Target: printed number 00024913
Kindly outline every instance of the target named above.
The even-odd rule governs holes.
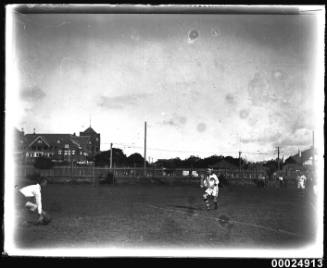
[[[300,268],[309,267],[323,267],[323,260],[321,259],[273,259],[271,262],[271,266],[274,267],[286,267],[284,268],[293,267],[302,267]]]

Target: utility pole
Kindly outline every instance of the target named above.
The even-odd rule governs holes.
[[[112,147],[113,143],[110,143],[110,169],[112,169],[112,162],[113,158],[112,155],[113,155],[112,151]]]
[[[241,153],[243,152],[239,151],[239,178],[241,178]]]
[[[279,146],[277,148],[278,155],[277,160],[278,169],[277,169],[279,172],[280,168],[280,156],[279,158],[280,153]]]
[[[144,127],[144,176],[146,173],[146,150],[147,134],[147,123],[145,120]]]

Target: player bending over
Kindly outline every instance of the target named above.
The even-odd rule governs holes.
[[[205,187],[206,189],[204,194],[203,195],[203,199],[208,210],[210,209],[210,203],[209,198],[212,198],[214,203],[214,209],[217,209],[218,207],[218,196],[219,190],[218,183],[219,185],[219,180],[216,174],[214,174],[212,169],[208,169],[208,173],[207,176],[202,176],[201,181],[201,188]]]
[[[37,223],[41,224],[45,224],[49,223],[50,218],[49,218],[44,210],[43,211],[42,204],[42,200],[41,189],[45,187],[47,184],[47,180],[44,178],[42,178],[39,183],[27,186],[19,189],[19,192],[24,196],[27,201],[24,206],[31,211],[32,212],[33,212],[37,211],[38,215],[39,215]]]

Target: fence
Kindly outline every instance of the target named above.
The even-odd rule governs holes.
[[[70,166],[60,167],[55,167],[51,169],[37,169],[32,166],[22,166],[20,169],[20,175],[26,177],[34,174],[38,174],[41,176],[47,177],[49,181],[57,182],[64,181],[73,181],[98,182],[105,179],[110,173],[113,178],[114,182],[139,182],[149,180],[158,179],[162,182],[171,182],[175,180],[182,181],[188,181],[199,182],[199,175],[206,172],[206,169],[175,169],[153,168],[150,167],[146,169],[142,168],[115,168],[111,169],[107,167],[105,168],[91,166],[83,167]],[[232,181],[237,180],[251,183],[253,180],[258,179],[260,175],[267,176],[264,170],[245,170],[215,169],[214,172],[218,175],[223,175],[226,180]]]

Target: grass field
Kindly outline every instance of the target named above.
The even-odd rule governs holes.
[[[308,198],[299,195],[295,189],[258,188],[254,185],[242,186],[231,185],[220,189],[218,210],[205,211],[202,199],[203,190],[196,185],[180,186],[134,185],[101,185],[97,187],[90,185],[77,185],[49,184],[43,192],[44,206],[52,217],[52,222],[46,226],[37,226],[31,223],[36,220],[37,216],[22,209],[17,209],[17,228],[15,240],[19,248],[51,248],[64,247],[73,248],[114,246],[119,247],[189,247],[204,248],[213,247],[236,248],[240,247],[267,248],[295,248],[303,246],[314,238],[315,221],[312,216],[313,204]]]

